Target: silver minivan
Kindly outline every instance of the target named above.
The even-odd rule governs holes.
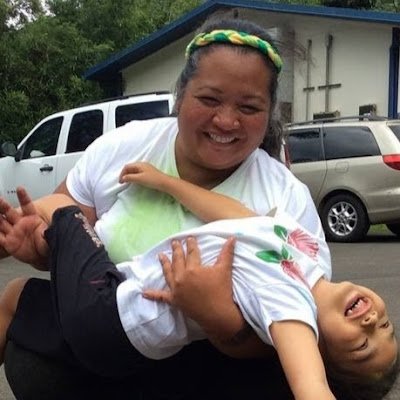
[[[312,196],[320,215],[327,239],[332,241],[347,242],[357,241],[363,238],[372,224],[386,224],[393,233],[400,236],[400,121],[368,116],[357,116],[296,123],[288,125],[287,143],[292,172],[309,187]]]

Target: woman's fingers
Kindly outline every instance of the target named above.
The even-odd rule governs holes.
[[[167,290],[146,289],[148,290],[144,290],[142,294],[144,298],[151,300],[156,301],[172,304],[173,297],[171,291]],[[174,288],[174,281],[172,268],[171,263],[168,257],[165,254],[161,253],[159,255],[159,260],[161,264],[164,276],[167,284],[169,288]]]
[[[159,256],[159,260],[161,264],[164,276],[167,284],[170,289],[173,288],[174,284],[172,267],[171,263],[169,259],[165,254],[161,253],[157,256]]]
[[[193,268],[201,266],[201,259],[200,252],[198,247],[197,240],[193,237],[188,237],[186,240],[187,251],[186,262],[186,267],[189,268]]]
[[[12,229],[12,225],[8,222],[6,218],[0,215],[0,233],[4,234],[2,235],[7,235]]]
[[[171,281],[176,282],[180,282],[183,278],[185,273],[186,267],[186,263],[187,263],[184,251],[181,242],[178,240],[173,240],[171,245],[172,249],[172,261],[170,266],[171,274]],[[172,291],[174,288],[170,285],[169,285]]]
[[[0,212],[7,221],[13,225],[14,224],[18,221],[21,217],[20,213],[15,209],[7,202],[4,199],[0,198]]]
[[[29,215],[33,215],[37,214],[35,206],[32,200],[26,190],[22,187],[17,187],[17,195],[18,199],[22,212],[22,214],[26,216]]]
[[[231,237],[227,239],[227,240],[224,244],[219,254],[215,264],[214,266],[218,266],[222,268],[232,270],[232,267],[234,255],[234,249],[236,241],[235,237]]]
[[[149,289],[144,291],[143,290],[142,296],[143,294],[143,297],[149,300],[167,303],[168,304],[172,304],[172,293],[166,290],[157,290]]]

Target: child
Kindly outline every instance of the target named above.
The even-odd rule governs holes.
[[[290,386],[296,398],[313,399],[334,398],[326,382],[324,368],[318,347],[318,329],[320,336],[320,350],[327,362],[338,365],[345,373],[370,377],[384,376],[396,362],[397,344],[382,299],[370,290],[347,282],[337,284],[328,282],[330,268],[328,251],[325,242],[319,242],[295,223],[292,219],[278,212],[275,216],[259,217],[235,201],[162,174],[148,164],[139,163],[126,166],[121,175],[121,181],[138,183],[167,192],[206,222],[223,218],[244,218],[219,221],[177,235],[172,246],[173,269],[165,253],[161,259],[166,276],[172,272],[177,272],[189,262],[196,264],[213,264],[225,240],[232,236],[237,238],[233,267],[234,297],[246,320],[264,342],[276,348]],[[170,240],[165,241],[144,255],[115,267],[108,259],[101,243],[78,209],[69,207],[55,212],[52,225],[45,233],[51,252],[52,294],[62,338],[68,343],[63,350],[64,360],[81,364],[101,374],[113,365],[119,364],[122,370],[131,366],[144,367],[147,361],[141,354],[154,359],[169,357],[190,341],[206,337],[204,331],[194,322],[184,317],[181,312],[162,302],[150,302],[150,298],[171,302],[157,258],[160,252],[168,253]],[[187,237],[196,236],[204,258],[200,261],[196,243],[191,237],[187,241],[187,257],[183,252],[180,241]],[[42,209],[49,221],[52,212]],[[43,225],[37,228],[36,237],[41,235]],[[80,244],[71,248],[70,239]],[[77,299],[71,298],[71,293],[77,294]],[[141,293],[147,289],[146,293],[147,300]],[[65,205],[72,201],[67,197]],[[58,205],[46,205],[54,209]]]

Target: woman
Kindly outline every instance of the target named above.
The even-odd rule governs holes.
[[[266,214],[270,209],[278,205],[315,235],[324,238],[318,216],[307,189],[280,163],[271,157],[279,153],[281,134],[273,115],[276,98],[277,82],[282,63],[269,37],[261,27],[245,21],[229,19],[209,21],[200,29],[200,33],[188,46],[186,64],[178,80],[176,92],[176,118],[171,118],[131,123],[119,129],[118,135],[105,135],[90,146],[58,191],[69,195],[76,201],[92,223],[115,263],[141,252],[172,233],[201,224],[199,220],[170,198],[145,188],[127,187],[118,183],[119,172],[126,163],[136,161],[148,161],[164,172],[237,199],[260,215]],[[264,397],[269,384],[260,382],[260,370],[266,371],[268,366],[259,363],[234,361],[219,355],[205,343],[199,343],[188,347],[176,357],[154,365],[150,374],[158,381],[165,379],[165,374],[171,372],[174,379],[179,379],[179,389],[168,377],[165,387],[157,395],[152,386],[141,389],[140,398],[173,398],[174,393],[184,398],[233,398],[241,393],[253,398]],[[261,352],[261,347],[240,316],[235,316],[235,323],[219,342],[220,346],[231,348],[235,354],[252,356]],[[226,298],[221,286],[222,278],[214,277],[205,288],[198,276],[199,290],[207,290],[214,295],[201,297],[200,309],[213,310],[218,315],[219,299]],[[107,212],[114,203],[119,207],[119,217],[107,220]],[[29,300],[18,305],[21,312],[29,312]],[[240,389],[232,383],[231,378],[239,374],[241,378]],[[182,285],[183,298],[189,298],[188,286]],[[10,337],[17,345],[22,338]],[[134,231],[134,226],[140,226],[140,230]],[[185,310],[185,301],[179,304]],[[222,301],[223,310],[228,306]],[[6,352],[6,371],[8,361]]]

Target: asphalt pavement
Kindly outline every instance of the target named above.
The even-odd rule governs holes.
[[[397,326],[397,332],[400,332],[400,238],[390,234],[382,234],[380,235],[369,235],[366,240],[360,243],[345,244],[329,243],[332,255],[333,271],[333,281],[350,280],[375,290],[382,296],[387,305],[392,322]],[[28,266],[8,258],[0,261],[0,291],[8,281],[17,276],[27,276],[48,277],[47,273],[37,271]],[[0,368],[0,400],[15,400],[5,378],[3,368]],[[400,400],[400,377],[394,388],[384,400]]]

